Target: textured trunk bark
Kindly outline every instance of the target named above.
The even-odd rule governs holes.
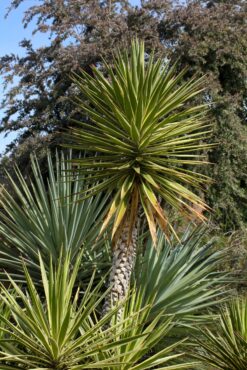
[[[129,243],[129,223],[130,222],[126,221],[119,238],[114,248],[113,253],[112,269],[110,274],[109,281],[110,291],[105,300],[102,312],[103,317],[109,310],[126,297],[128,290],[130,286],[130,282],[131,274],[133,270],[135,262],[137,241],[137,226],[136,224],[132,231],[132,237]],[[120,318],[121,314],[121,310],[118,311],[118,317]]]

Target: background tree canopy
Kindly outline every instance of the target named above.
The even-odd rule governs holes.
[[[111,63],[113,50],[126,48],[133,37],[138,36],[145,41],[147,50],[154,48],[157,55],[173,61],[178,59],[178,68],[188,65],[188,77],[195,73],[207,76],[208,86],[203,98],[211,104],[211,119],[214,123],[214,131],[211,140],[218,144],[208,154],[210,161],[214,163],[205,170],[215,181],[207,191],[207,200],[214,210],[213,219],[225,230],[244,227],[247,221],[247,130],[246,120],[247,114],[247,31],[246,27],[247,3],[243,0],[189,0],[185,3],[168,0],[143,0],[140,7],[133,7],[128,0],[119,1],[101,0],[52,0],[47,1],[43,0],[38,5],[30,7],[24,15],[24,26],[28,26],[35,19],[36,25],[34,32],[47,33],[50,37],[50,45],[35,49],[32,44],[32,40],[22,40],[21,45],[25,50],[24,58],[13,54],[0,57],[0,73],[4,81],[6,88],[2,101],[4,112],[0,127],[2,132],[17,131],[23,129],[17,140],[8,147],[11,154],[8,160],[2,160],[2,164],[16,159],[20,167],[25,168],[29,160],[29,153],[35,150],[41,158],[47,147],[54,148],[61,143],[63,130],[71,124],[70,120],[77,117],[78,109],[73,103],[74,97],[80,93],[70,78],[72,72],[79,72],[83,69],[90,73],[92,65],[100,65],[102,56]],[[13,11],[25,0],[11,0],[9,11]]]

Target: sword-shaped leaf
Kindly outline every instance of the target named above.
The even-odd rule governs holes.
[[[196,105],[192,103],[195,96],[203,92],[204,77],[198,77],[186,78],[187,68],[177,73],[177,64],[170,66],[161,59],[154,60],[154,55],[146,56],[143,43],[136,40],[131,45],[130,56],[127,51],[117,53],[111,67],[103,61],[104,73],[93,67],[93,76],[83,71],[81,77],[74,78],[74,82],[78,81],[77,85],[86,98],[88,103],[84,111],[89,119],[77,128],[72,128],[69,137],[74,148],[80,148],[88,151],[88,156],[77,161],[78,169],[84,177],[88,173],[88,193],[93,195],[100,191],[106,191],[108,184],[113,194],[112,200],[114,206],[109,205],[110,215],[106,219],[109,224],[114,212],[117,214],[114,225],[113,236],[124,220],[124,215],[130,212],[132,200],[137,198],[129,193],[137,191],[147,217],[153,238],[156,239],[154,223],[158,223],[168,235],[167,229],[172,228],[157,199],[158,195],[170,205],[183,214],[184,208],[195,217],[204,218],[201,214],[197,212],[193,204],[201,204],[206,209],[195,190],[207,182],[208,178],[193,171],[189,172],[187,166],[199,166],[206,163],[205,159],[198,153],[208,149],[210,145],[205,143],[205,139],[210,135],[210,131],[206,116],[207,110],[207,104]],[[122,199],[126,192],[125,188],[131,176],[133,182],[128,190],[128,202],[122,200],[116,207],[116,200],[115,196],[121,188]],[[100,182],[94,186],[90,183],[90,176]],[[78,107],[83,110],[84,103],[79,103]]]

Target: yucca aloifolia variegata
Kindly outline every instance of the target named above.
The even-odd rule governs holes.
[[[175,71],[176,67],[170,67],[160,59],[155,61],[153,55],[146,59],[143,42],[132,41],[130,53],[117,54],[111,67],[104,61],[104,74],[99,68],[93,67],[93,76],[83,72],[81,77],[75,77],[75,81],[84,96],[84,100],[78,100],[78,105],[89,118],[85,122],[78,122],[78,127],[71,129],[70,139],[74,141],[73,148],[87,151],[88,155],[77,161],[79,171],[87,180],[88,188],[82,196],[87,196],[101,192],[112,192],[112,198],[107,216],[104,221],[101,230],[101,234],[113,219],[112,237],[115,241],[113,269],[110,280],[113,287],[111,298],[114,302],[125,295],[134,261],[136,238],[136,223],[139,205],[143,208],[154,244],[156,241],[156,229],[157,223],[167,236],[172,227],[170,222],[158,199],[163,199],[165,204],[169,205],[189,216],[193,214],[200,219],[204,219],[203,213],[197,211],[198,207],[203,211],[207,208],[203,201],[190,189],[195,188],[200,189],[202,184],[208,180],[205,176],[188,169],[188,165],[201,165],[205,160],[197,152],[208,147],[203,141],[210,130],[205,118],[206,105],[188,105],[188,101],[203,91],[203,79],[195,77],[184,81],[185,70],[176,75]]]

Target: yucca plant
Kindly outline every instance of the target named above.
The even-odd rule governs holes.
[[[41,168],[34,155],[31,159],[32,172],[30,181],[24,178],[20,171],[16,167],[15,179],[9,176],[10,190],[2,189],[0,197],[0,267],[12,274],[15,279],[20,281],[23,277],[22,260],[26,263],[33,279],[38,283],[40,279],[40,273],[38,253],[42,255],[46,268],[49,268],[50,256],[55,264],[62,250],[70,253],[71,261],[73,265],[81,248],[84,247],[83,266],[79,273],[80,278],[84,280],[91,277],[92,271],[97,264],[99,271],[106,268],[110,261],[110,256],[106,247],[102,247],[104,240],[97,238],[105,208],[109,198],[100,194],[78,203],[79,195],[85,185],[78,177],[75,170],[72,174],[71,153],[66,157],[62,154],[57,156],[53,166],[51,155],[47,155],[48,167],[48,178],[43,177]]]
[[[231,370],[243,370],[247,368],[247,297],[242,298],[236,298],[221,310],[220,316],[218,320],[215,324],[215,329],[213,330],[205,329],[201,331],[202,336],[204,337],[205,341],[200,340],[198,343],[203,350],[199,349],[197,358],[201,359],[204,364],[213,366],[214,369]]]
[[[73,141],[73,148],[87,151],[88,155],[74,162],[78,165],[80,174],[85,177],[89,187],[82,193],[82,198],[103,192],[110,192],[112,196],[107,215],[101,229],[101,234],[113,218],[112,236],[113,242],[113,266],[110,278],[111,292],[106,302],[105,309],[124,297],[127,291],[136,253],[136,226],[138,210],[141,206],[144,211],[154,243],[157,243],[156,228],[156,221],[167,236],[173,228],[166,213],[162,208],[159,199],[163,200],[166,206],[171,206],[186,216],[192,215],[204,220],[203,210],[208,208],[192,188],[199,189],[208,179],[184,166],[201,164],[206,161],[198,154],[198,150],[207,149],[204,139],[210,131],[205,120],[205,105],[187,105],[188,101],[203,91],[204,79],[195,77],[185,81],[184,77],[186,70],[176,74],[176,66],[171,67],[160,59],[155,61],[152,54],[147,61],[143,43],[136,40],[131,43],[130,58],[127,52],[116,55],[112,67],[104,63],[104,73],[98,68],[93,68],[93,76],[83,71],[81,77],[77,76],[73,79],[84,96],[84,100],[78,100],[78,107],[88,115],[88,120],[83,122],[77,121],[78,127],[72,128],[68,138]]]
[[[5,321],[6,320],[9,320],[10,318],[11,313],[9,308],[2,299],[0,302],[0,317],[3,317]],[[1,329],[0,332],[0,340],[4,337],[4,333]],[[4,325],[2,321],[0,326],[3,327]],[[13,291],[10,293],[14,295],[15,294]]]
[[[132,291],[128,291],[127,298],[123,306],[122,314],[120,318],[118,314],[113,317],[113,322],[116,326],[111,326],[112,331],[119,335],[122,341],[127,340],[124,346],[114,348],[114,354],[120,356],[122,364],[118,367],[113,367],[112,369],[154,369],[192,369],[198,362],[181,362],[181,357],[185,356],[183,345],[187,339],[185,336],[181,339],[174,342],[168,345],[161,345],[162,341],[168,336],[174,325],[173,321],[174,317],[171,315],[166,315],[165,310],[160,310],[155,317],[151,318],[151,312],[155,298],[155,294],[145,302],[149,302],[144,308],[143,303],[143,292],[139,291],[134,287]],[[104,357],[106,360],[110,353],[105,353]],[[159,350],[154,347],[160,343]],[[167,362],[172,365],[163,366]],[[133,341],[128,341],[128,338],[133,338]]]
[[[138,370],[155,368],[159,365],[168,370],[187,368],[191,365],[186,363],[168,365],[183,355],[172,352],[180,343],[165,348],[147,359],[142,358],[151,348],[158,341],[166,335],[172,324],[169,317],[160,324],[159,317],[146,326],[146,318],[150,309],[150,305],[143,308],[138,307],[141,298],[130,296],[124,304],[124,316],[119,323],[116,319],[117,307],[111,311],[102,319],[98,319],[98,307],[104,296],[99,293],[102,283],[93,288],[93,276],[86,290],[82,290],[75,285],[81,262],[82,251],[71,269],[71,259],[69,253],[59,259],[57,267],[53,268],[52,262],[47,273],[43,261],[39,256],[44,298],[41,289],[37,290],[25,264],[23,266],[26,283],[26,291],[22,290],[10,276],[8,276],[12,292],[2,285],[0,297],[10,311],[10,319],[0,314],[1,324],[0,330],[5,334],[0,341],[0,369],[18,370],[16,369],[56,370],[105,369],[114,370]],[[112,320],[112,326],[104,331],[105,323]]]
[[[196,323],[204,323],[211,320],[206,309],[211,306],[218,305],[222,300],[227,298],[229,292],[226,286],[231,279],[228,273],[222,271],[218,271],[218,267],[226,258],[227,253],[226,250],[216,250],[215,245],[215,238],[210,236],[205,226],[197,226],[196,228],[191,225],[180,235],[180,241],[173,237],[169,243],[162,232],[158,232],[157,246],[154,249],[151,237],[144,246],[145,250],[144,255],[139,257],[139,262],[136,266],[135,273],[135,278],[138,289],[142,292],[143,302],[144,307],[153,296],[153,304],[150,313],[150,318],[156,317],[163,309],[168,314],[173,315],[188,326],[195,326]]]

